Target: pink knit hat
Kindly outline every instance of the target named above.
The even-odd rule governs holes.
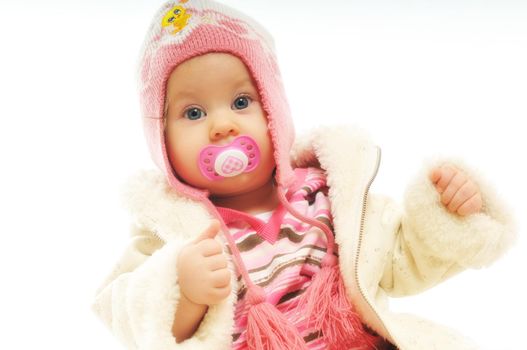
[[[205,191],[199,190],[180,182],[175,175],[168,158],[165,145],[163,119],[167,81],[174,68],[190,58],[212,52],[220,52],[233,54],[242,60],[249,70],[256,84],[261,100],[263,108],[267,115],[269,128],[274,148],[274,156],[277,167],[276,179],[279,184],[287,188],[295,180],[290,163],[290,150],[294,137],[294,129],[274,50],[274,44],[271,37],[263,27],[247,16],[229,7],[210,0],[180,0],[166,2],[156,13],[147,33],[140,58],[138,76],[139,94],[145,134],[152,158],[156,164],[166,175],[169,182],[179,193],[200,200],[209,195]]]

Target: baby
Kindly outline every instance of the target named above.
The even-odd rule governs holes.
[[[407,192],[404,211],[397,207],[391,199],[368,192],[380,164],[380,150],[364,133],[349,127],[320,128],[294,142],[294,131],[270,35],[252,19],[217,2],[201,0],[166,2],[155,16],[145,40],[139,71],[140,98],[146,137],[153,159],[162,172],[146,172],[131,181],[126,198],[134,219],[131,244],[97,293],[93,309],[128,349],[450,349],[475,349],[474,345],[454,331],[413,316],[389,311],[387,297],[419,293],[466,269],[489,265],[505,252],[515,237],[512,219],[486,183],[459,161],[437,161],[425,167]]]

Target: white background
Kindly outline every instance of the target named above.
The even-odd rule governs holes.
[[[401,202],[405,186],[429,155],[459,156],[482,172],[514,210],[520,224],[519,243],[500,261],[486,270],[466,272],[419,296],[393,301],[394,309],[414,312],[458,329],[480,342],[485,349],[525,349],[526,277],[525,201],[527,173],[525,163],[527,102],[527,2],[504,0],[451,0],[263,1],[232,0],[224,1],[258,19],[275,37],[280,64],[298,132],[321,124],[354,123],[368,130],[384,151],[380,171],[371,191],[388,194]],[[128,216],[121,208],[118,190],[127,177],[140,169],[152,167],[142,135],[134,76],[139,49],[149,21],[161,3],[153,0],[35,1],[0,1],[0,192],[2,248],[0,255],[1,283],[0,295],[1,349],[118,349],[119,344],[89,311],[92,295],[127,243]]]

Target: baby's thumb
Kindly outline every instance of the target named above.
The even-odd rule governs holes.
[[[201,233],[195,240],[194,243],[197,243],[203,240],[208,239],[213,239],[218,233],[220,228],[220,224],[218,220],[212,220],[208,228]]]

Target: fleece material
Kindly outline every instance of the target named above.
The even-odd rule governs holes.
[[[471,341],[457,332],[414,315],[394,313],[388,309],[388,296],[402,296],[416,294],[432,287],[467,268],[478,268],[489,265],[503,255],[515,240],[516,227],[508,209],[492,188],[478,172],[459,160],[429,159],[408,186],[402,207],[389,197],[369,192],[379,168],[381,151],[364,131],[351,127],[339,126],[320,128],[297,139],[291,153],[291,164],[295,167],[319,167],[326,172],[337,244],[339,248],[339,264],[348,294],[364,322],[378,333],[404,350],[442,349],[465,350],[477,348]],[[133,220],[130,244],[96,293],[93,309],[114,335],[129,349],[157,350],[182,349],[204,350],[215,349],[230,349],[236,291],[235,270],[231,260],[229,267],[233,272],[231,295],[220,304],[210,307],[194,336],[177,344],[171,330],[180,295],[176,265],[177,256],[181,248],[208,226],[212,217],[203,204],[178,195],[159,171],[145,171],[132,178],[125,188],[123,198]],[[484,200],[484,211],[463,218],[447,211],[428,176],[431,169],[441,164],[453,164],[470,175],[478,184]]]

